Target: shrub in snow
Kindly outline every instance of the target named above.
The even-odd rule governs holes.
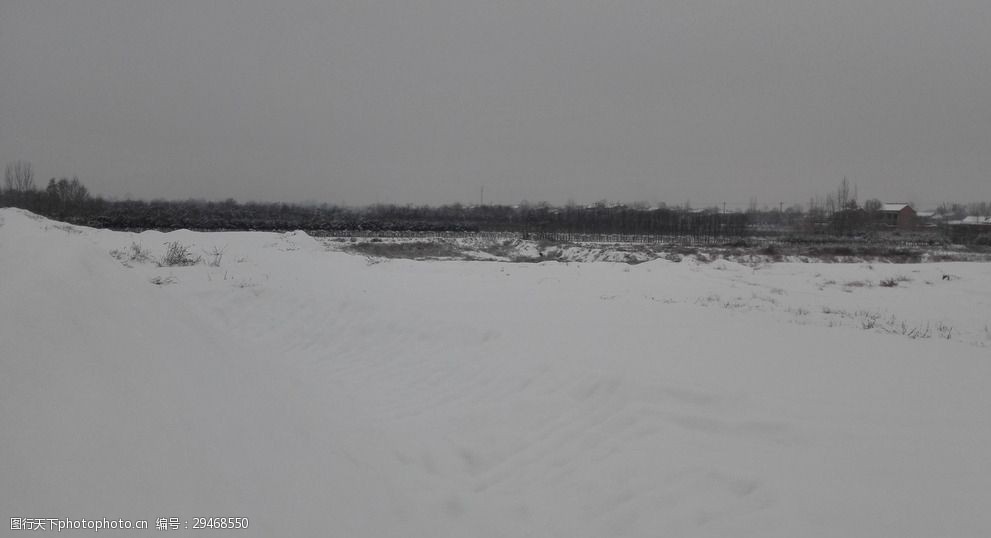
[[[166,251],[158,265],[165,267],[170,266],[187,266],[199,263],[202,259],[200,256],[194,257],[190,252],[190,248],[176,241],[170,243],[166,243]]]
[[[206,251],[206,254],[210,257],[208,265],[212,267],[219,267],[221,260],[227,247],[221,248],[214,246],[211,251]]]
[[[131,247],[112,250],[110,253],[114,258],[126,264],[126,262],[135,262],[142,263],[151,260],[151,255],[149,251],[145,249],[137,242],[132,242]]]
[[[940,337],[948,340],[952,338],[953,327],[942,322],[939,322],[936,326],[937,332]]]

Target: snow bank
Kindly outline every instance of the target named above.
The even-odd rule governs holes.
[[[326,250],[306,234],[155,232],[131,234],[72,227],[9,209],[0,210],[0,502],[4,517],[143,519],[241,516],[251,523],[239,536],[981,536],[990,534],[991,434],[987,318],[991,299],[990,266],[967,263],[893,266],[650,262],[633,266],[622,264],[380,261]],[[952,325],[951,337],[911,338],[896,331],[899,321]],[[191,266],[159,267],[167,243],[178,241],[205,259]],[[897,320],[890,328],[862,326],[858,311],[880,312]],[[214,266],[206,253],[224,252]],[[201,535],[190,528],[169,535]]]

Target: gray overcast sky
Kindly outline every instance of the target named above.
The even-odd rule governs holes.
[[[42,185],[49,177],[76,175],[96,193],[111,196],[374,203],[474,203],[484,183],[487,202],[602,200],[705,204],[794,203],[834,190],[844,176],[859,186],[861,196],[923,204],[991,198],[991,3],[987,0],[782,0],[518,1],[514,0],[294,1],[22,1],[0,0],[0,161],[31,160]]]

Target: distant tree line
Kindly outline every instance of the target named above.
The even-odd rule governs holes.
[[[218,202],[198,200],[107,200],[92,196],[78,178],[52,178],[44,189],[35,188],[31,164],[18,161],[6,167],[4,188],[0,194],[0,206],[17,206],[49,217],[77,224],[122,230],[171,229],[222,230],[398,231],[438,232],[509,231],[523,233],[551,232],[581,234],[681,234],[702,237],[740,236],[747,231],[747,216],[742,213],[724,214],[716,209],[700,210],[600,203],[587,206],[568,205],[558,208],[545,203],[534,204],[465,206],[460,204],[432,206],[378,204],[365,207],[349,207],[325,204],[315,205],[276,203],[239,203],[232,199]]]
[[[687,203],[683,207],[613,204],[603,201],[584,206],[571,203],[562,206],[523,202],[517,205],[475,205],[452,204],[439,206],[378,204],[364,207],[351,207],[327,204],[301,204],[190,200],[108,200],[93,196],[78,178],[51,178],[43,189],[36,187],[32,165],[22,160],[7,164],[0,196],[0,206],[14,206],[75,224],[122,230],[172,229],[217,230],[292,230],[323,231],[474,232],[478,231],[566,234],[672,235],[711,238],[782,233],[803,233],[853,236],[879,228],[880,199],[857,202],[857,188],[844,179],[834,193],[809,199],[808,207],[796,206],[759,209],[755,198],[746,211],[727,212],[718,208],[690,209]],[[969,205],[943,204],[936,212],[949,218],[991,214],[991,203],[982,202]]]
[[[30,163],[23,161],[16,161],[5,165],[3,188],[0,192],[0,207],[7,206],[20,207],[41,214],[60,219],[81,222],[100,213],[105,205],[103,200],[91,196],[88,190],[77,178],[51,178],[44,189],[38,189],[35,184],[33,168]]]

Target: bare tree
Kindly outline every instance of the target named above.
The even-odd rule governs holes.
[[[844,177],[837,191],[836,196],[837,205],[840,210],[847,209],[848,204],[851,200],[850,195],[850,189],[848,179]]]
[[[70,211],[76,211],[82,208],[84,204],[90,197],[88,189],[79,181],[77,177],[73,177],[71,181],[66,178],[62,178],[56,181],[53,177],[46,188],[46,193],[53,207],[60,215]]]
[[[6,165],[4,180],[5,180],[5,187],[8,192],[14,192],[23,193],[35,190],[33,167],[30,162],[18,160]]]

